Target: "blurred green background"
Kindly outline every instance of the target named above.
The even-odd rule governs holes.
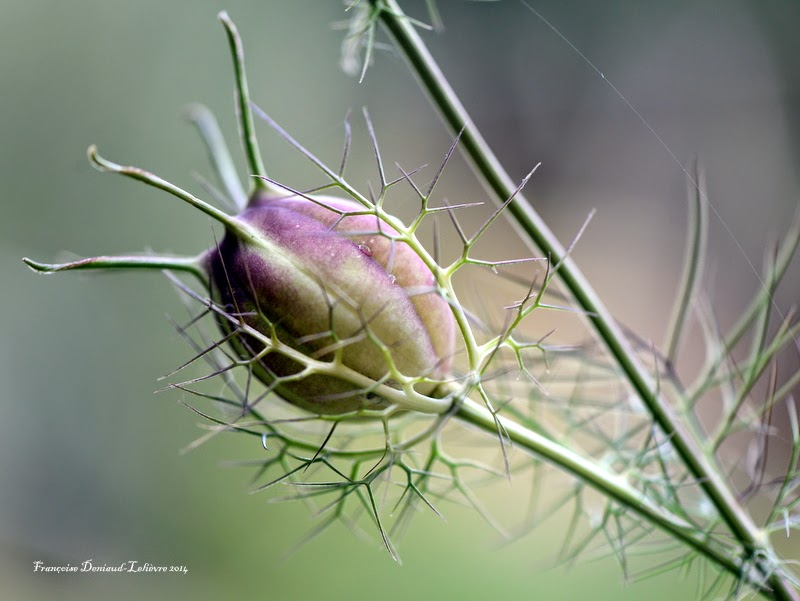
[[[695,582],[674,573],[627,587],[613,559],[580,563],[574,569],[543,569],[566,527],[557,519],[507,547],[472,511],[446,506],[447,523],[422,513],[399,544],[404,566],[395,565],[375,540],[365,542],[339,526],[286,558],[313,523],[301,505],[271,505],[248,491],[248,472],[219,466],[222,460],[258,457],[257,443],[242,437],[221,438],[185,456],[177,452],[198,435],[197,417],[180,405],[177,393],[153,394],[159,377],[187,359],[190,353],[164,316],[183,309],[165,278],[150,274],[36,277],[19,261],[23,255],[46,261],[70,256],[155,250],[192,254],[211,244],[210,222],[170,197],[87,166],[84,149],[92,142],[111,160],[147,168],[199,194],[193,172],[208,174],[205,151],[180,112],[193,100],[212,107],[235,151],[231,65],[217,12],[227,8],[244,37],[253,99],[325,160],[337,163],[345,111],[368,105],[389,165],[437,164],[450,140],[398,55],[382,48],[362,85],[338,69],[342,32],[331,25],[346,18],[343,2],[248,0],[169,2],[0,0],[0,169],[3,187],[0,238],[0,576],[2,599],[387,599],[674,599],[694,596]],[[569,241],[593,206],[599,211],[576,251],[577,258],[613,310],[645,338],[660,341],[677,276],[686,218],[685,177],[660,143],[598,74],[519,2],[440,1],[446,31],[427,34],[432,50],[486,136],[515,178],[542,162],[527,192],[564,241]],[[721,218],[712,222],[708,287],[723,325],[731,322],[759,282],[745,259],[760,267],[763,251],[797,210],[800,145],[799,43],[800,11],[796,2],[751,3],[730,1],[641,3],[530,0],[641,112],[681,163],[699,153],[708,170],[710,197]],[[34,575],[31,562],[74,565],[88,559],[113,565],[127,560],[188,566],[185,575]],[[270,174],[298,188],[321,180],[265,126],[259,131]],[[453,202],[485,200],[483,192],[456,160],[441,192]],[[362,125],[357,122],[351,179],[359,184],[375,176]],[[527,483],[512,482],[490,499],[490,511],[502,515]],[[509,257],[524,252],[502,228],[486,253]],[[796,263],[777,300],[783,308],[800,298]],[[425,19],[423,2],[408,8]]]

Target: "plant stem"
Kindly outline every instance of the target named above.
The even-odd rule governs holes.
[[[498,415],[497,420],[511,441],[533,454],[569,472],[605,495],[637,513],[656,526],[692,547],[733,574],[740,575],[742,571],[741,559],[726,553],[723,548],[709,545],[708,536],[700,533],[689,523],[657,505],[646,495],[630,484],[625,477],[611,472],[558,443],[511,419]],[[488,431],[497,432],[495,417],[486,407],[468,398],[462,401],[456,414],[461,420]]]
[[[201,282],[207,285],[207,278],[201,266],[201,257],[174,257],[152,256],[100,256],[91,258],[81,259],[72,262],[57,264],[50,264],[42,263],[26,258],[21,259],[34,271],[47,274],[71,270],[100,270],[115,269],[162,270],[182,271],[194,275]]]
[[[218,16],[226,31],[232,55],[236,82],[236,92],[237,114],[239,119],[240,131],[251,176],[261,176],[250,178],[251,194],[258,190],[269,190],[269,184],[264,178],[266,173],[258,144],[256,139],[244,62],[244,52],[242,43],[236,27],[226,11],[221,11]]]
[[[518,193],[508,209],[510,215],[530,242],[548,256],[552,264],[559,265],[558,277],[587,317],[595,332],[617,364],[631,387],[641,399],[678,454],[743,548],[742,560],[746,562],[761,557],[774,558],[768,542],[740,505],[711,460],[704,455],[697,443],[660,393],[657,385],[637,357],[613,318],[582,273],[553,233],[522,194]],[[452,132],[461,132],[461,148],[477,173],[501,203],[515,191],[516,187],[486,143],[411,23],[395,0],[370,0],[372,7],[381,8],[380,18],[385,28],[405,55],[413,72]],[[796,591],[774,566],[757,565],[771,590],[762,591],[776,599],[788,601],[798,599]],[[608,495],[613,492],[602,488]],[[526,446],[524,438],[520,443]]]
[[[687,179],[689,206],[689,223],[687,229],[688,234],[681,280],[672,316],[667,329],[668,335],[665,345],[668,361],[673,369],[694,295],[702,275],[702,267],[706,252],[708,223],[708,205],[704,200],[707,196],[705,189],[705,176],[697,158],[695,158],[691,177]]]
[[[95,145],[91,145],[87,152],[90,163],[101,171],[117,173],[145,183],[150,186],[165,191],[189,204],[230,229],[235,229],[238,223],[235,218],[228,215],[222,211],[184,190],[152,173],[137,167],[119,165],[100,156]]]

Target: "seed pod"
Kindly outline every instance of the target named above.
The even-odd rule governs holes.
[[[95,257],[55,266],[24,259],[31,268],[44,273],[77,269],[168,269],[190,273],[207,284],[218,309],[218,322],[240,358],[251,365],[254,375],[287,401],[318,414],[339,414],[365,408],[382,408],[389,404],[386,395],[412,409],[440,411],[449,406],[445,398],[427,398],[450,373],[455,342],[455,321],[447,301],[440,295],[434,274],[419,255],[393,229],[355,202],[327,197],[288,196],[282,188],[268,183],[255,136],[240,39],[226,12],[219,15],[229,38],[236,73],[237,113],[250,174],[254,174],[249,202],[236,177],[236,170],[215,120],[206,109],[194,106],[189,115],[201,133],[229,198],[240,208],[234,217],[143,169],[119,165],[101,158],[94,147],[89,148],[89,160],[100,170],[122,174],[172,194],[226,226],[221,242],[197,257],[135,256]],[[386,386],[404,390],[396,396]]]
[[[437,291],[433,273],[406,243],[393,239],[398,233],[373,215],[346,214],[364,210],[358,203],[328,197],[312,200],[300,197],[280,198],[261,191],[237,218],[259,234],[256,241],[230,229],[218,246],[208,251],[203,262],[210,276],[213,297],[233,315],[265,337],[246,335],[230,338],[242,358],[249,359],[267,350],[254,364],[254,374],[269,385],[303,370],[302,364],[274,350],[266,349],[265,339],[275,337],[288,346],[320,361],[337,361],[370,379],[392,385],[391,368],[407,377],[437,380],[446,376],[451,368],[455,334],[454,319],[447,303]],[[276,382],[275,391],[289,402],[318,413],[337,414],[364,408],[381,408],[387,401],[346,380],[333,376],[313,373],[296,380]],[[433,390],[435,382],[421,382],[414,388],[425,395]]]

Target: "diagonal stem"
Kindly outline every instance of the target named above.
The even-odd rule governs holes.
[[[700,532],[686,521],[654,503],[646,494],[638,490],[624,478],[605,469],[547,437],[502,415],[493,415],[486,407],[466,397],[461,401],[456,414],[461,420],[488,431],[496,431],[496,418],[511,441],[538,457],[566,471],[611,499],[640,515],[662,530],[693,548],[732,574],[742,576],[742,560],[723,547],[709,544],[709,536]],[[764,589],[760,582],[750,582],[754,587]]]
[[[745,560],[752,560],[761,557],[773,558],[774,554],[763,534],[744,511],[712,462],[702,451],[692,436],[660,393],[657,385],[639,360],[617,324],[588,281],[550,229],[523,195],[519,194],[507,209],[524,238],[549,256],[553,264],[560,264],[558,277],[587,317],[596,334],[618,365],[624,376],[668,438],[690,472],[697,480],[734,536],[743,546]],[[516,187],[483,138],[411,23],[395,0],[368,0],[375,8],[385,8],[379,13],[382,23],[406,58],[413,72],[452,132],[461,132],[461,147],[475,170],[500,202],[509,197]],[[773,598],[787,601],[799,599],[794,587],[772,566],[758,564],[769,585]]]

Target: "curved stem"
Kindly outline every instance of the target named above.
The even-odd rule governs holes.
[[[629,384],[645,405],[674,448],[733,534],[742,545],[745,559],[774,556],[763,535],[739,504],[711,460],[704,454],[695,440],[660,393],[656,383],[641,363],[619,327],[588,281],[550,229],[520,192],[507,209],[527,241],[550,257],[553,264],[559,265],[557,275],[583,311],[595,332],[617,364]],[[414,74],[453,133],[461,132],[461,147],[475,170],[499,203],[509,198],[516,187],[485,141],[418,34],[395,0],[369,0],[374,7],[386,7],[379,13],[382,23],[406,57]],[[771,589],[770,593],[775,599],[793,600],[798,598],[791,584],[778,573],[759,566]]]
[[[243,144],[251,177],[251,194],[258,190],[268,190],[269,186],[265,178],[266,174],[255,133],[248,86],[245,70],[243,45],[236,27],[225,10],[217,15],[225,28],[228,38],[232,55],[236,81],[236,92],[237,112]]]
[[[107,160],[98,155],[96,145],[91,145],[88,150],[88,158],[93,165],[100,170],[121,174],[167,192],[196,208],[229,228],[236,228],[237,225],[234,218],[177,186],[141,168],[129,166],[123,166]]]
[[[715,357],[708,361],[686,394],[689,405],[694,404],[710,387],[718,370],[726,357],[739,342],[753,325],[764,304],[771,300],[769,287],[763,286],[758,291],[748,307],[742,313],[736,324],[732,326]],[[774,263],[767,276],[772,281],[778,281],[782,280],[786,271],[800,246],[800,210],[795,216],[781,244]]]
[[[139,256],[133,255],[131,256],[101,256],[81,259],[67,263],[51,264],[38,262],[26,257],[22,259],[31,269],[39,273],[49,274],[63,271],[78,270],[131,269],[146,270],[167,270],[187,272],[197,277],[200,282],[207,286],[207,277],[201,265],[201,257],[183,257]]]
[[[703,200],[707,197],[704,171],[700,168],[699,161],[695,159],[691,177],[688,181],[689,214],[688,233],[681,280],[672,316],[667,329],[666,355],[671,365],[675,362],[691,304],[701,278],[707,243],[708,223],[708,204]]]

